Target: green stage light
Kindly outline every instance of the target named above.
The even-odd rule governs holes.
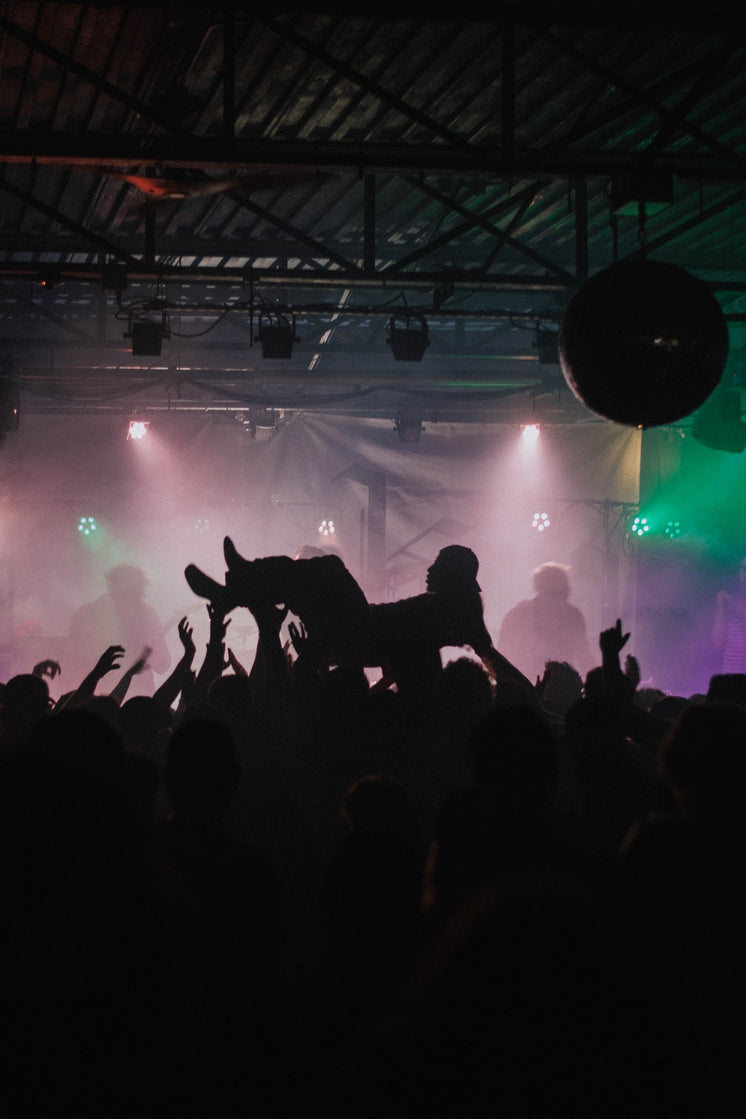
[[[664,533],[667,538],[674,539],[679,538],[682,534],[682,526],[680,521],[676,519],[669,519],[666,523],[664,530]]]
[[[80,518],[78,525],[78,530],[81,535],[89,537],[97,533],[98,529],[97,522],[93,516],[84,516]]]
[[[642,516],[636,516],[633,521],[631,528],[632,534],[643,537],[649,534],[650,530],[650,525],[646,517]]]

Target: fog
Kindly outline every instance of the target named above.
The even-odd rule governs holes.
[[[696,643],[707,639],[691,598],[693,580],[722,577],[701,539],[651,564],[628,528],[640,497],[642,432],[602,422],[548,427],[529,445],[518,426],[426,423],[418,443],[400,443],[392,422],[298,414],[273,429],[259,429],[254,436],[232,414],[153,414],[144,440],[126,439],[127,422],[119,416],[23,416],[19,430],[8,435],[0,455],[0,592],[4,601],[0,670],[5,679],[49,655],[65,663],[65,639],[74,610],[104,592],[106,571],[120,562],[140,565],[149,577],[148,598],[159,614],[174,658],[179,657],[178,619],[188,616],[201,649],[207,636],[207,607],[189,591],[182,571],[190,561],[223,578],[222,539],[227,533],[246,557],[294,553],[302,544],[331,545],[340,553],[372,602],[424,591],[425,572],[440,547],[453,542],[471,546],[478,555],[487,626],[495,639],[506,611],[531,592],[531,571],[549,559],[570,565],[571,601],[583,611],[593,644],[599,630],[621,614],[633,634],[629,650],[642,650],[667,690],[693,683],[699,669],[692,651],[680,652],[681,676],[657,653],[655,629],[642,618],[639,610],[658,610],[660,624],[696,634]],[[249,612],[236,610],[229,625],[229,642],[240,658],[250,665],[257,638]],[[77,529],[81,517],[95,517],[97,531],[85,538]],[[668,600],[686,608],[684,620],[664,616]],[[321,540],[317,528],[322,520],[334,520],[335,536]],[[531,524],[535,513],[546,514],[550,527],[539,533]],[[693,595],[708,618],[712,604],[698,587]],[[666,487],[659,470],[658,482],[642,481],[649,491]],[[681,477],[681,461],[671,475]]]

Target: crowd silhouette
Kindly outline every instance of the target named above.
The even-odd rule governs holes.
[[[598,634],[596,662],[587,673],[558,658],[531,681],[496,650],[483,623],[475,557],[468,549],[444,549],[430,569],[425,593],[395,604],[369,605],[342,564],[289,559],[243,560],[228,541],[225,584],[187,567],[188,584],[207,600],[209,640],[199,656],[187,618],[177,626],[182,656],[151,695],[135,694],[131,683],[147,670],[148,650],[107,646],[74,690],[52,696],[61,666],[45,659],[0,686],[0,818],[4,892],[2,929],[3,1099],[7,1115],[102,1115],[126,1118],[189,1114],[293,1116],[310,1108],[367,1117],[473,1114],[670,1117],[736,1114],[743,1077],[741,1009],[746,988],[746,677],[717,675],[700,695],[668,696],[643,686],[620,619]],[[230,647],[230,614],[249,608],[259,634],[254,662],[244,665]],[[440,646],[463,645],[465,657],[434,666]],[[365,670],[373,663],[382,670],[375,684]]]

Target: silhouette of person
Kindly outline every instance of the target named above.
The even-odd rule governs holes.
[[[129,656],[137,656],[147,647],[150,651],[146,668],[133,679],[129,694],[152,695],[155,689],[154,674],[166,671],[170,664],[170,655],[159,618],[154,608],[146,601],[147,577],[140,567],[123,563],[111,569],[106,575],[107,591],[96,599],[80,607],[72,617],[68,637],[68,653],[65,666],[81,677],[88,672],[101,654],[101,650],[112,645],[122,645]]]
[[[741,560],[738,575],[738,587],[735,593],[722,589],[717,594],[715,615],[712,632],[713,643],[722,656],[721,672],[726,673],[746,673],[746,557]]]
[[[212,601],[224,612],[244,604],[256,615],[258,606],[282,603],[301,620],[307,632],[306,646],[313,640],[326,663],[333,663],[384,668],[384,678],[396,683],[398,689],[421,698],[431,692],[442,669],[440,649],[449,646],[470,646],[494,674],[531,688],[530,682],[496,650],[484,623],[481,590],[477,581],[478,559],[472,550],[459,544],[443,547],[428,570],[426,593],[391,603],[370,604],[339,556],[332,554],[295,559],[279,556],[246,561],[237,552],[230,538],[224,539],[224,551],[228,569],[224,587],[191,564],[184,570],[187,581],[193,592]]]
[[[440,550],[427,572],[425,593],[394,602],[371,604],[372,645],[378,661],[391,673],[400,689],[432,689],[442,668],[440,651],[444,646],[469,647],[492,668],[497,654],[484,622],[481,589],[477,581],[478,558],[470,548],[460,545],[449,545]]]
[[[585,621],[580,610],[569,602],[570,586],[567,566],[550,561],[538,567],[533,574],[534,597],[522,600],[505,615],[499,634],[498,645],[502,653],[532,680],[542,675],[547,661],[566,662],[583,674],[592,666],[593,660],[587,640]]]

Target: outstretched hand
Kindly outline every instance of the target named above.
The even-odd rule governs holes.
[[[212,603],[208,603],[207,608],[210,624],[210,633],[209,638],[210,644],[224,642],[227,631],[231,619],[226,617],[226,612],[218,605]]]
[[[224,667],[227,668],[232,668],[235,675],[247,677],[249,674],[245,668],[238,659],[233,651],[229,647],[226,651],[226,661]]]
[[[301,657],[308,640],[305,628],[300,621],[297,626],[293,620],[288,625],[289,638],[293,648],[297,657]]]
[[[120,667],[120,662],[125,652],[124,646],[119,645],[113,645],[108,647],[99,659],[93,671],[99,678]]]
[[[61,667],[59,663],[50,659],[46,659],[36,664],[33,669],[32,675],[42,678],[47,675],[53,680],[61,671]]]
[[[630,637],[630,633],[623,634],[621,619],[617,619],[614,626],[601,631],[599,639],[600,648],[603,656],[618,656]]]
[[[137,675],[143,671],[147,666],[148,659],[152,651],[152,648],[146,646],[143,650],[140,656],[133,664],[128,671],[132,676]]]
[[[189,624],[186,615],[178,622],[178,634],[186,657],[194,658],[196,652],[196,647],[193,638],[193,627]]]

